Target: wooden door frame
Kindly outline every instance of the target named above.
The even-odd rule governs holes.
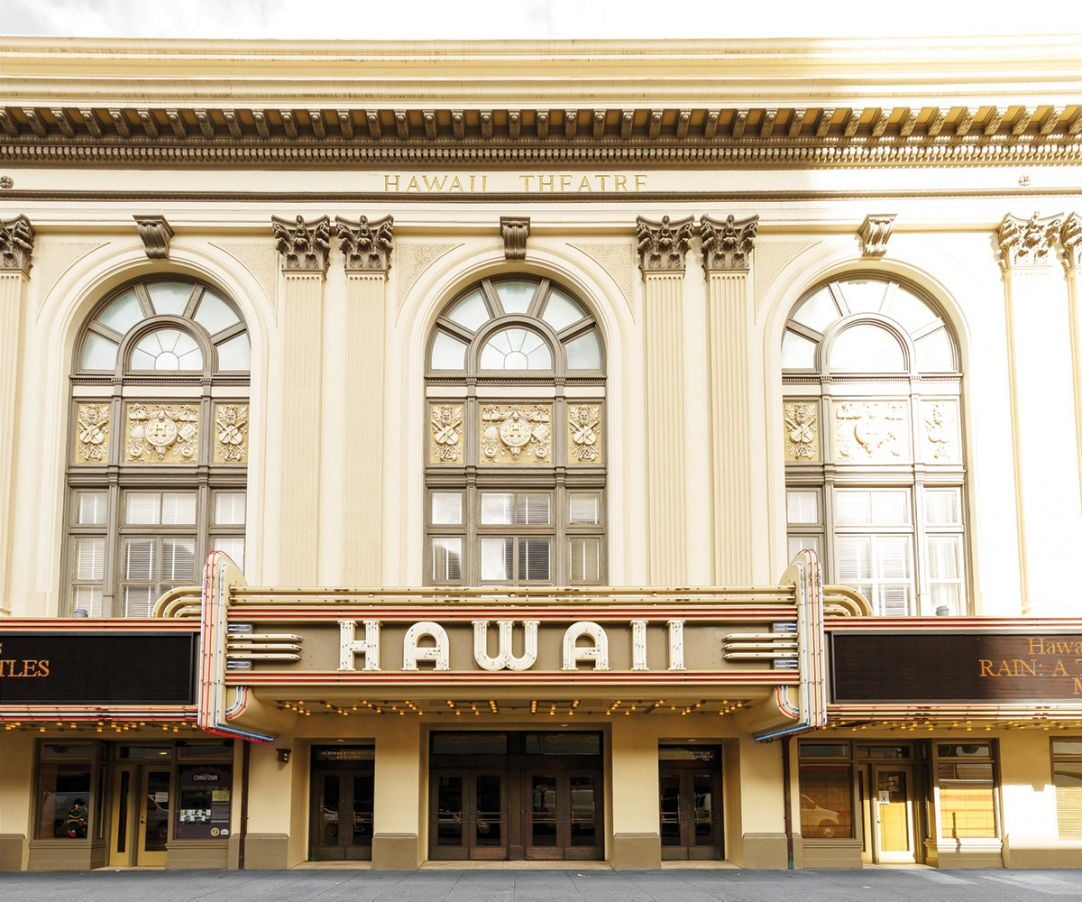
[[[312,765],[309,779],[309,806],[308,861],[347,860],[371,860],[372,850],[371,844],[366,846],[356,845],[352,842],[353,820],[356,814],[353,804],[354,792],[346,790],[352,790],[358,778],[374,780],[374,762],[356,762],[352,767]],[[321,778],[332,775],[339,779],[338,792],[338,819],[337,843],[333,846],[319,844],[319,816],[322,805],[322,793],[315,791]],[[316,849],[341,851],[341,855],[316,855]],[[344,832],[348,826],[350,842],[345,842]],[[351,855],[352,850],[358,853]]]
[[[918,861],[915,787],[914,783],[915,769],[912,761],[901,763],[885,761],[881,762],[870,762],[868,766],[869,780],[869,799],[871,818],[872,835],[871,850],[873,862],[879,864],[901,864],[914,863]],[[909,852],[885,852],[882,847],[882,835],[878,796],[878,774],[885,771],[904,771],[906,786],[906,827]]]
[[[662,860],[724,860],[724,828],[722,796],[722,773],[720,768],[711,768],[707,762],[685,761],[659,761],[659,793],[660,789],[660,777],[665,775],[678,777],[678,804],[677,813],[681,841],[679,845],[661,846]],[[709,845],[695,844],[694,817],[694,780],[695,776],[708,776],[711,781],[712,809],[712,820],[714,828],[714,842]],[[660,820],[660,799],[659,795],[659,824]]]

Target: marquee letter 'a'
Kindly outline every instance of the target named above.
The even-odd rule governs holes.
[[[588,621],[581,621],[573,624],[566,630],[563,640],[562,671],[575,671],[579,662],[594,662],[594,670],[605,671],[609,670],[609,660],[607,635],[602,627],[597,623]],[[583,636],[589,637],[593,645],[578,647],[577,640]]]
[[[524,671],[533,667],[537,657],[539,621],[533,620],[522,621],[524,630],[524,652],[522,656],[515,656],[512,651],[512,633],[514,624],[513,620],[498,620],[498,653],[495,657],[488,654],[488,631],[489,621],[472,621],[474,630],[474,656],[478,666],[487,671],[497,671],[507,669],[514,671]]]
[[[433,661],[435,671],[449,671],[449,645],[447,633],[437,622],[423,621],[414,624],[408,629],[404,638],[403,657],[403,671],[418,671],[418,661]],[[435,645],[420,648],[419,640],[425,636],[433,638]]]

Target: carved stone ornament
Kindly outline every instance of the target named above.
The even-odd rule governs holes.
[[[215,432],[214,462],[224,464],[242,464],[247,462],[248,434],[248,404],[216,404],[214,408]]]
[[[841,402],[834,407],[834,437],[835,459],[840,462],[900,462],[908,459],[908,429],[907,404],[894,402]]]
[[[432,404],[429,409],[430,431],[430,441],[429,462],[435,464],[450,464],[461,463],[463,459],[463,430],[464,408],[462,404]]]
[[[525,260],[527,239],[530,233],[530,219],[526,217],[500,217],[500,230],[504,245],[505,260]]]
[[[888,242],[892,234],[893,224],[897,214],[870,214],[865,219],[859,230],[863,257],[882,257],[886,254]]]
[[[818,403],[814,401],[786,401],[783,406],[785,437],[785,462],[805,462],[818,461],[820,452],[818,412]]]
[[[644,275],[653,272],[683,272],[685,268],[685,256],[692,234],[693,221],[691,216],[673,223],[667,214],[660,222],[638,217],[636,221],[637,228],[636,235],[638,252],[640,256],[640,268]]]
[[[603,463],[601,408],[600,404],[568,404],[568,465],[594,465]]]
[[[199,411],[196,405],[163,405],[132,403],[127,405],[127,425],[125,459],[129,463],[170,464],[174,463],[193,464],[198,463],[199,431]]]
[[[1041,219],[1036,212],[1027,220],[1009,215],[1005,216],[996,233],[998,245],[998,263],[1004,271],[1019,265],[1039,265],[1048,261],[1048,253],[1054,250],[1059,239],[1064,216],[1057,215]]]
[[[327,216],[308,222],[299,214],[293,222],[277,217],[272,217],[272,227],[283,272],[313,273],[326,274],[330,248],[330,221]]]
[[[387,273],[390,269],[393,246],[393,218],[389,215],[372,221],[363,215],[356,221],[338,217],[335,221],[336,232],[344,259],[345,272],[370,272]]]
[[[551,459],[551,405],[487,405],[481,407],[480,439],[481,463],[494,464],[504,464],[549,463]]]
[[[1064,221],[1061,232],[1060,238],[1063,254],[1063,264],[1066,271],[1070,272],[1079,266],[1080,258],[1080,242],[1082,242],[1082,220],[1077,213],[1071,213]]]
[[[724,221],[705,216],[701,218],[701,230],[703,265],[706,275],[715,272],[748,272],[750,267],[750,254],[753,249],[760,217],[754,216],[738,220],[731,214]]]
[[[77,414],[75,452],[75,464],[104,464],[108,463],[111,408],[109,404],[83,403],[77,405]]]
[[[33,247],[35,232],[29,220],[24,214],[9,220],[0,220],[0,271],[19,271],[28,277],[32,264]]]
[[[140,239],[143,241],[146,256],[151,259],[167,259],[169,255],[169,246],[171,239],[174,235],[174,231],[163,216],[143,216],[135,215],[134,217]]]
[[[959,458],[959,442],[957,408],[956,402],[946,400],[922,401],[921,410],[921,431],[923,435],[922,459],[928,462],[956,462]]]

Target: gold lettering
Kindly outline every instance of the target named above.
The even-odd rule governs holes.
[[[548,191],[550,192],[554,190],[554,176],[538,176],[539,187],[538,191]]]
[[[566,191],[570,190],[572,178],[570,174],[563,174],[559,176],[560,184],[560,191]]]
[[[442,192],[447,181],[447,176],[440,177],[424,175],[423,180],[426,192]]]
[[[589,176],[582,176],[579,186],[577,190],[581,192],[585,191],[588,192],[592,191],[592,189]]]
[[[1073,687],[1075,695],[1082,695],[1082,678],[1076,677],[1073,680]]]
[[[453,179],[449,189],[451,191],[456,191],[461,192],[463,189],[462,183],[457,175]]]
[[[603,191],[607,190],[607,186],[606,184],[609,177],[607,174],[597,174],[596,177],[599,181],[600,185],[600,190]]]
[[[991,670],[993,662],[989,659],[979,659],[979,664],[980,668],[979,677],[981,678],[994,676]]]
[[[529,192],[532,190],[531,183],[535,176],[529,175],[520,175],[519,177],[523,182],[523,191]]]
[[[1057,659],[1056,665],[1054,667],[1051,676],[1056,677],[1068,677],[1070,676],[1064,664],[1062,659]]]
[[[1036,677],[1037,673],[1036,668],[1036,660],[1027,661],[1022,659],[1014,659],[1012,663],[1014,664],[1014,671],[1013,675],[1018,676],[1031,676]]]
[[[417,179],[415,176],[410,178],[406,190],[410,192],[420,192],[420,187]]]
[[[482,191],[487,193],[487,175],[482,175]]]
[[[614,178],[615,183],[614,190],[619,191],[627,191],[627,176],[623,175],[615,175]]]
[[[400,178],[396,175],[384,175],[384,191],[398,191]]]
[[[49,659],[43,659],[38,661],[39,676],[43,678],[49,677],[51,672],[50,661]]]
[[[634,178],[635,182],[635,191],[641,191],[645,187],[646,179],[646,174],[635,174]]]

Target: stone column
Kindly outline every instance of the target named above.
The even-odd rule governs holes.
[[[319,519],[319,482],[321,438],[323,291],[330,247],[330,224],[327,216],[308,222],[298,215],[294,222],[273,217],[272,222],[284,280],[281,309],[282,350],[281,357],[283,388],[280,415],[282,433],[281,446],[280,515],[282,525],[278,553],[278,583],[303,587],[316,583],[318,565]]]
[[[1023,614],[1066,615],[1068,600],[1062,592],[1062,578],[1082,547],[1082,508],[1080,504],[1079,442],[1068,290],[1055,259],[1064,217],[1039,218],[1036,214],[1027,220],[1007,215],[997,230],[999,260],[1004,276],[1011,395],[1010,409],[1016,473],[1015,484]]]
[[[389,216],[376,221],[336,219],[336,229],[344,259],[347,283],[346,336],[349,350],[339,413],[345,423],[342,528],[344,559],[343,575],[347,586],[373,586],[382,583],[383,488],[384,364],[386,289],[392,251],[393,219]]]
[[[18,425],[18,391],[20,372],[21,335],[23,310],[26,305],[26,289],[32,264],[34,232],[28,217],[21,215],[10,220],[0,220],[0,438],[0,552],[0,616],[11,615],[8,563],[12,558],[12,537],[14,533],[15,497],[14,475]]]
[[[650,584],[657,586],[681,586],[687,582],[687,487],[685,453],[683,301],[685,258],[692,231],[691,217],[673,223],[667,215],[659,222],[637,218],[637,240],[645,291],[644,304],[647,481],[648,499],[648,572]]]
[[[1067,287],[1072,358],[1076,432],[1080,490],[1082,490],[1082,217],[1077,213],[1071,213],[1064,221],[1061,232],[1061,240]]]
[[[749,311],[752,303],[749,282],[750,259],[758,226],[758,216],[737,220],[731,214],[723,221],[704,216],[701,221],[703,264],[708,291],[711,438],[713,485],[713,574],[715,585],[753,585],[753,544],[757,537],[753,529],[752,469],[748,350]]]
[[[427,773],[422,768],[422,735],[418,717],[379,717],[382,722],[375,729],[375,779],[372,863],[374,868],[384,870],[408,870],[417,868],[425,856],[420,846],[422,785],[427,782]]]
[[[630,723],[635,717],[613,717],[611,725],[612,844],[609,857],[612,866],[617,869],[640,869],[659,868],[661,861],[658,744],[654,724]]]

